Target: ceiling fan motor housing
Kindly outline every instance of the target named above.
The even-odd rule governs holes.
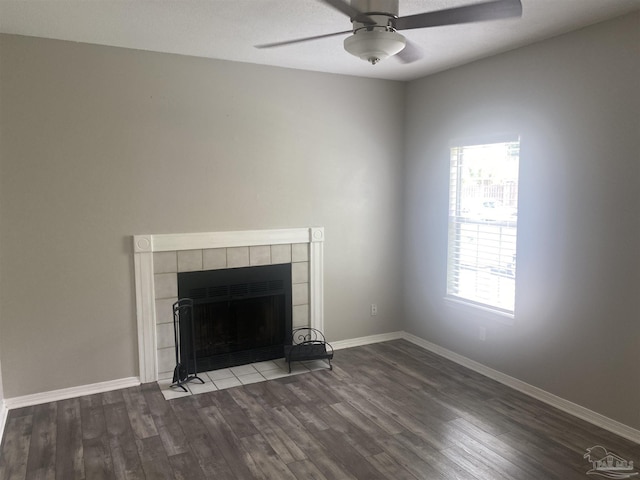
[[[370,14],[380,13],[387,14],[396,17],[399,15],[399,0],[351,0],[351,6],[357,10],[364,13],[372,13]]]
[[[406,39],[394,30],[394,20],[398,15],[399,9],[398,0],[352,0],[351,6],[363,13],[362,17],[351,18],[354,33],[344,40],[344,47],[347,52],[369,62],[374,65],[380,61],[401,51],[406,45]]]

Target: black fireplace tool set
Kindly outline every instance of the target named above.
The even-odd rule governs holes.
[[[197,376],[197,371],[195,341],[193,317],[193,300],[188,299],[180,299],[173,304],[173,317],[175,345],[176,364],[173,375],[172,388],[179,388],[188,393],[188,389],[183,385],[196,379],[203,384],[206,382]],[[190,329],[191,347],[193,366],[193,375],[190,375],[188,366],[180,362],[184,360],[181,355],[181,347],[180,322],[188,321],[188,328]]]

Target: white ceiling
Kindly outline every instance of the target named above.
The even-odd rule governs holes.
[[[0,0],[0,32],[203,57],[308,70],[395,80],[411,80],[483,57],[515,48],[640,9],[640,0],[523,0],[523,18],[489,22],[412,30],[401,32],[411,41],[421,47],[424,58],[412,64],[402,64],[393,57],[373,66],[345,52],[342,43],[346,35],[270,49],[256,49],[253,45],[347,30],[352,27],[347,17],[318,0]],[[474,3],[481,0],[399,0],[401,16]]]

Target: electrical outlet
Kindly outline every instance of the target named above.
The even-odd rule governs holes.
[[[378,312],[378,309],[377,304],[371,304],[370,309],[370,315],[372,316],[376,316]]]

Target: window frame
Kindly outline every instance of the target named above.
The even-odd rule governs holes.
[[[452,216],[452,211],[459,212],[462,203],[460,178],[453,179],[453,148],[460,148],[505,143],[518,143],[516,198],[515,201],[517,209],[520,202],[519,188],[520,184],[520,172],[522,136],[516,133],[510,132],[497,134],[453,139],[449,142],[448,155],[448,175],[449,183],[447,209],[447,251],[445,295],[444,299],[447,306],[473,312],[481,316],[498,320],[500,323],[513,324],[516,310],[516,291],[517,271],[515,266],[517,258],[518,246],[517,234],[518,228],[518,214],[513,222],[487,222],[486,225],[493,225],[501,227],[511,227],[515,228],[514,236],[513,287],[513,309],[505,308],[496,303],[488,303],[456,294],[451,292],[452,281],[457,281],[459,277],[453,278],[460,270],[460,263],[452,263],[452,258],[459,253],[453,253],[452,250],[460,246],[458,239],[452,240],[451,228],[458,228],[462,225],[470,225],[478,222],[470,221],[459,214]],[[454,185],[456,189],[455,196],[456,203],[452,204]]]

